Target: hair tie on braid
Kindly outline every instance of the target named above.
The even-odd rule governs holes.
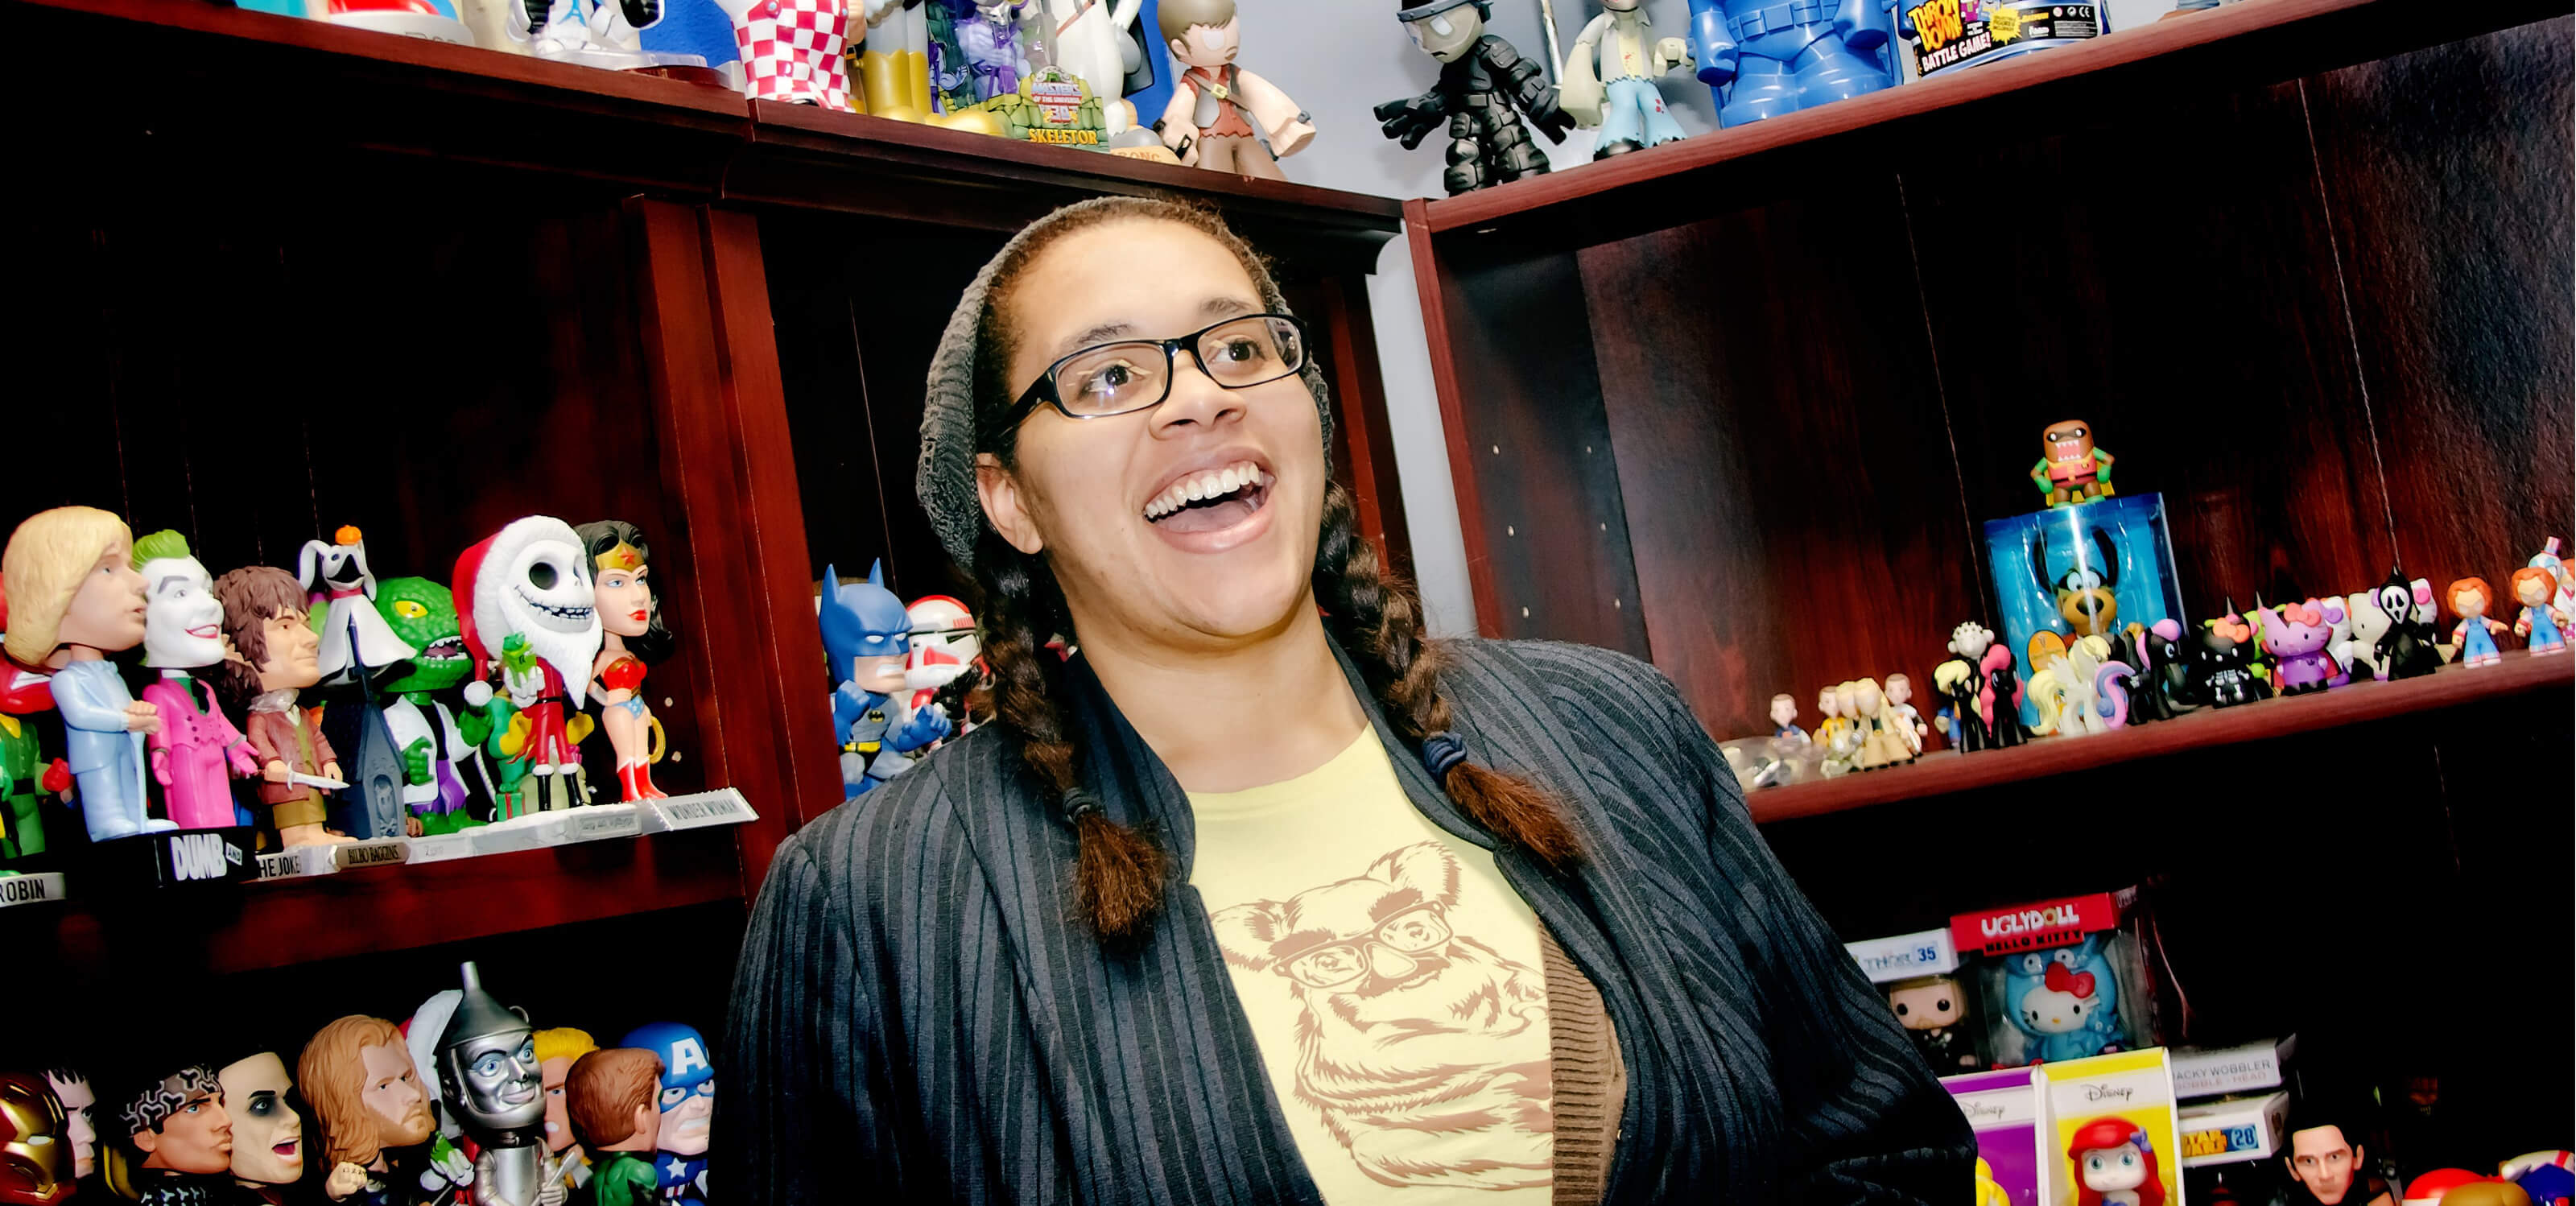
[[[1064,792],[1061,799],[1067,821],[1077,823],[1086,816],[1101,813],[1103,805],[1096,795],[1084,788],[1077,787]]]
[[[1451,731],[1443,731],[1424,738],[1421,744],[1421,757],[1423,764],[1434,780],[1444,780],[1449,771],[1466,760],[1467,756],[1463,742]]]

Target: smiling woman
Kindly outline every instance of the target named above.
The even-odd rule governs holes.
[[[1017,235],[965,292],[931,373],[918,488],[945,548],[977,579],[997,720],[806,828],[783,846],[758,904],[737,977],[723,1105],[729,1135],[714,1180],[758,1203],[883,1196],[901,1200],[1524,1203],[1691,1199],[1945,1201],[1968,1188],[1972,1145],[1963,1118],[1755,833],[1722,758],[1661,674],[1620,655],[1559,645],[1427,641],[1411,586],[1384,571],[1329,470],[1330,414],[1304,335],[1259,257],[1210,213],[1159,201],[1109,198],[1063,209]],[[1061,660],[1043,647],[1058,635],[1081,651]]]

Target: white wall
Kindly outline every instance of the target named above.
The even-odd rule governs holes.
[[[1244,28],[1241,64],[1282,87],[1312,114],[1319,132],[1312,145],[1283,165],[1298,182],[1399,198],[1442,196],[1443,140],[1438,132],[1410,153],[1382,136],[1371,110],[1377,103],[1425,92],[1437,77],[1437,64],[1414,48],[1395,19],[1396,0],[1238,0]],[[1476,628],[1446,447],[1430,370],[1409,248],[1401,236],[1387,243],[1369,290],[1415,563],[1432,629],[1441,634],[1471,634]],[[1536,59],[1546,55],[1538,0],[1495,0],[1488,28]],[[1712,94],[1684,70],[1662,81],[1663,95],[1685,132],[1695,135],[1716,129]],[[2113,30],[2145,24],[2171,8],[2174,0],[2108,0]],[[1659,33],[1687,37],[1689,0],[1648,0],[1647,15]],[[1569,45],[1597,9],[1584,0],[1552,0],[1561,45]],[[1548,150],[1555,171],[1588,164],[1594,135],[1579,130]]]

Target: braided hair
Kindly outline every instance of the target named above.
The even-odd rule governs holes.
[[[1170,860],[1149,834],[1110,818],[1092,793],[1081,787],[1067,718],[1061,661],[1044,646],[1051,635],[1073,633],[1072,617],[1045,553],[1023,554],[986,523],[974,547],[977,606],[996,722],[1016,739],[1024,768],[1061,811],[1077,840],[1076,910],[1097,935],[1117,942],[1142,938],[1160,908]],[[1330,482],[1324,494],[1321,530],[1311,582],[1331,636],[1352,658],[1392,728],[1466,816],[1496,837],[1561,870],[1579,858],[1579,842],[1555,800],[1535,783],[1469,760],[1462,742],[1450,731],[1451,707],[1438,688],[1443,647],[1424,636],[1420,599],[1412,583],[1383,566],[1376,548],[1360,534],[1350,492]],[[1277,305],[1278,291],[1264,259],[1207,209],[1159,199],[1121,198],[1050,216],[1014,243],[994,269],[979,327],[976,375],[977,453],[991,453],[1006,470],[1015,463],[1017,430],[1002,421],[1016,395],[1007,376],[1014,339],[1006,315],[1011,289],[1042,250],[1067,234],[1116,221],[1155,221],[1185,227],[1219,243],[1239,261],[1265,298]]]

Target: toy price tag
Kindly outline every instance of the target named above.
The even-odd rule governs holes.
[[[757,814],[737,788],[721,788],[713,791],[647,801],[646,830],[652,832],[674,831],[745,823],[757,819]]]
[[[335,845],[331,847],[333,863],[337,868],[346,869],[402,864],[410,861],[410,845],[408,839],[394,838]]]
[[[57,901],[65,898],[65,880],[60,872],[41,872],[0,877],[0,908]]]

